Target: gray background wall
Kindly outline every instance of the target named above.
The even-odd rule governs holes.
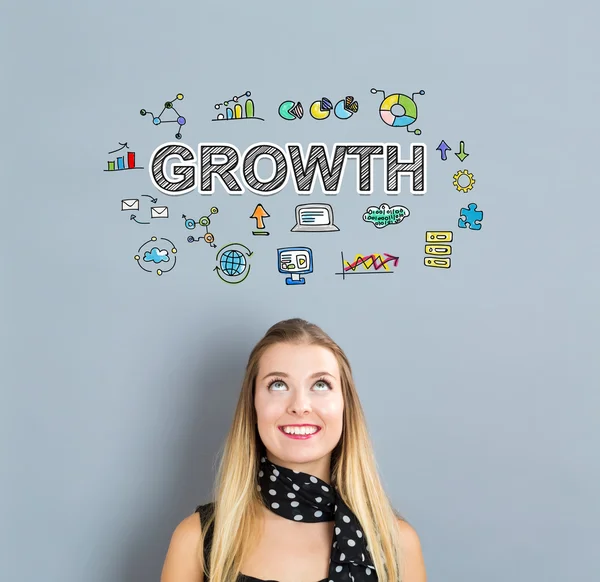
[[[157,581],[172,530],[199,503],[207,501],[216,456],[231,420],[248,352],[271,323],[297,315],[317,322],[340,342],[351,358],[385,484],[395,504],[420,533],[430,580],[471,582],[589,580],[597,578],[600,508],[598,501],[598,209],[597,145],[598,47],[592,28],[593,15],[555,1],[279,3],[125,2],[79,3],[61,1],[6,4],[2,26],[2,238],[5,257],[2,279],[2,508],[0,552],[3,579],[104,582]],[[428,191],[423,197],[411,196],[406,180],[398,197],[384,195],[381,164],[376,165],[374,194],[357,195],[352,161],[339,195],[299,197],[290,186],[273,197],[189,194],[171,199],[153,189],[147,171],[103,172],[118,142],[127,141],[145,169],[154,148],[173,139],[173,123],[155,127],[139,110],[154,110],[180,92],[186,97],[177,107],[187,119],[182,141],[195,148],[199,142],[230,142],[243,149],[255,142],[398,142],[405,150],[416,140],[428,144]],[[252,271],[241,285],[226,285],[215,276],[215,250],[203,243],[188,244],[181,214],[200,218],[212,204],[220,208],[211,226],[219,245],[238,241],[252,248]],[[381,123],[370,87],[401,93],[427,92],[418,98],[420,138]],[[283,121],[276,115],[279,102],[299,99],[306,107],[324,95],[336,99],[353,94],[361,107],[353,119]],[[276,247],[305,244],[314,250],[315,269],[303,286],[286,286],[276,267]],[[401,257],[393,275],[336,278],[341,250],[346,255],[387,252]],[[160,277],[140,270],[132,256],[151,235],[170,238],[178,248],[176,268]],[[296,204],[309,201],[333,203],[338,233],[290,233]],[[214,103],[250,89],[263,122],[212,123]],[[426,230],[454,231],[452,268],[428,269],[422,264]],[[367,206],[392,201],[411,209],[403,223],[378,230],[360,219]],[[459,210],[473,201],[485,212],[481,231],[457,229]],[[252,237],[250,215],[259,201],[267,208],[269,237]],[[463,167],[472,172],[477,182],[470,193],[457,192],[451,176]],[[120,210],[121,199],[140,198],[142,226]],[[169,220],[147,219],[152,195],[170,208]],[[453,149],[444,163],[435,149],[443,138]],[[470,156],[462,163],[453,155],[462,139]]]

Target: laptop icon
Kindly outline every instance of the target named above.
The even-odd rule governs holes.
[[[324,232],[339,231],[339,229],[334,223],[333,210],[331,204],[319,203],[309,203],[305,204],[297,205],[295,210],[296,214],[296,223],[290,232]]]

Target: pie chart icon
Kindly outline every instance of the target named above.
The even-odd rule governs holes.
[[[324,97],[320,100],[316,101],[311,104],[310,111],[311,116],[315,119],[320,120],[326,119],[330,114],[331,110],[334,108],[332,102],[328,98]]]

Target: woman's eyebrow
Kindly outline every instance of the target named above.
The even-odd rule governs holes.
[[[273,371],[268,373],[263,376],[262,380],[263,380],[269,377],[276,376],[287,378],[289,374],[282,372],[277,371]],[[335,376],[329,372],[325,371],[320,371],[310,375],[310,378],[314,378],[324,376],[329,376],[335,379]]]

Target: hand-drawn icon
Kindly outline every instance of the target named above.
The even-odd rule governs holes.
[[[258,228],[251,233],[254,235],[263,235],[267,236],[270,234],[265,230],[264,218],[270,217],[270,216],[261,204],[257,204],[250,218],[256,220],[256,228]]]
[[[290,232],[328,232],[339,231],[339,229],[334,223],[333,210],[331,204],[319,203],[308,203],[295,206],[296,223]]]
[[[422,95],[426,94],[424,90],[418,92],[412,93],[412,97],[402,94],[397,93],[386,96],[385,91],[372,88],[371,94],[383,93],[384,98],[380,105],[379,109],[380,117],[385,124],[394,127],[406,127],[407,131],[420,135],[421,129],[410,130],[409,126],[413,124],[417,119],[418,115],[417,110],[417,106],[414,100],[416,94]]]
[[[449,151],[453,151],[443,139],[435,150],[441,152],[441,158],[442,162],[447,160],[447,156],[446,152]]]
[[[139,211],[139,199],[123,199],[125,200],[121,200],[121,210],[124,211]]]
[[[187,240],[189,243],[198,242],[202,240],[214,248],[216,248],[214,242],[215,238],[208,228],[211,223],[210,216],[202,216],[197,222],[183,214],[182,217],[185,222],[185,227],[190,230],[194,230],[197,224],[206,228],[206,233],[201,237],[195,238],[192,236],[188,236]],[[217,207],[210,207],[210,215],[216,214],[219,212]]]
[[[280,273],[289,275],[285,280],[286,285],[298,285],[305,284],[305,278],[302,276],[313,272],[313,254],[311,249],[306,247],[287,247],[277,249],[277,253],[278,269]]]
[[[139,110],[142,116],[151,115],[153,123],[156,127],[162,123],[177,123],[179,127],[178,131],[175,135],[176,140],[182,138],[181,130],[182,126],[186,124],[186,119],[178,113],[173,104],[175,100],[183,100],[184,96],[183,94],[179,93],[173,101],[169,101],[165,102],[163,109],[159,115],[155,117],[153,113],[144,109]],[[163,120],[162,116],[166,110],[172,110],[178,117],[174,120]]]
[[[318,120],[323,120],[327,118],[330,114],[334,107],[331,101],[328,98],[324,97],[312,103],[309,110],[312,117]]]
[[[264,121],[264,119],[256,116],[255,111],[254,102],[251,98],[251,91],[247,91],[239,96],[235,96],[224,102],[215,104],[215,109],[219,110],[221,106],[226,107],[225,114],[219,113],[215,119],[211,121],[225,121],[245,119],[251,119]],[[243,109],[242,106],[238,101],[246,96],[244,107]],[[229,106],[233,103],[233,107]]]
[[[137,219],[135,214],[132,214],[129,219],[139,224],[150,224],[150,222],[142,222],[138,220]]]
[[[472,173],[465,169],[466,170],[459,170],[453,177],[453,184],[457,191],[462,192],[467,192],[473,189],[475,182],[476,182]],[[463,176],[467,178],[467,183],[465,184],[460,182]]]
[[[382,203],[379,207],[375,206],[369,206],[363,216],[363,221],[372,223],[376,228],[380,229],[392,224],[400,224],[406,217],[410,216],[410,211],[406,207],[398,205],[390,207],[387,203]]]
[[[158,200],[158,199],[154,197],[149,195],[143,194],[142,197],[149,197],[153,204],[156,204]]]
[[[452,248],[450,244],[444,244],[452,242],[453,238],[453,231],[427,231],[425,237],[427,243],[425,246],[425,254],[430,255],[424,258],[424,265],[428,267],[439,268],[451,268],[451,260],[450,256],[452,252]]]
[[[393,263],[394,267],[398,267],[399,257],[387,253],[379,254],[362,255],[358,254],[352,262],[346,261],[342,251],[341,256],[342,268],[341,272],[336,272],[335,275],[341,275],[344,280],[347,275],[358,274],[390,274],[394,272],[390,270],[388,263]],[[364,270],[357,271],[358,267],[362,265]]]
[[[458,221],[458,226],[461,228],[467,228],[467,224],[470,230],[479,230],[482,228],[483,212],[478,210],[477,209],[477,203],[470,203],[467,208],[461,208],[461,215]]]
[[[125,156],[121,156],[117,157],[115,166],[115,160],[109,161],[107,162],[108,168],[103,171],[113,172],[126,170],[143,169],[143,167],[136,167],[136,157],[134,151],[129,151],[127,154],[127,163],[125,163]],[[124,143],[118,142],[121,147],[115,150],[108,152],[109,155],[120,151],[126,148],[128,149],[129,147],[127,142]]]
[[[462,162],[470,155],[464,151],[465,146],[465,142],[464,141],[460,141],[459,148],[459,152],[454,153],[459,159]]]
[[[151,217],[152,219],[159,218],[168,218],[168,207],[166,206],[153,206],[155,207],[151,207]]]
[[[359,106],[358,102],[354,98],[353,96],[346,96],[343,100],[338,101],[334,109],[334,114],[340,119],[349,119],[353,114],[358,112]]]
[[[165,269],[157,268],[154,272],[159,276],[172,270],[176,264],[176,256],[177,250],[174,245],[169,239],[161,238],[171,246],[170,250],[165,248],[160,248],[156,245],[157,237],[153,236],[151,239],[140,246],[137,253],[134,257],[141,269],[149,273],[154,271],[144,267],[140,261],[142,261],[149,267],[151,262],[155,266],[159,266],[165,263],[172,263],[169,269]]]
[[[279,116],[285,120],[289,120],[302,119],[304,114],[304,110],[300,101],[296,103],[290,100],[286,100],[279,105],[278,112]]]
[[[240,243],[229,243],[217,251],[216,258],[217,264],[213,270],[216,271],[220,279],[229,284],[236,284],[240,283],[246,279],[250,271],[251,266],[248,260],[253,254],[246,246]]]

